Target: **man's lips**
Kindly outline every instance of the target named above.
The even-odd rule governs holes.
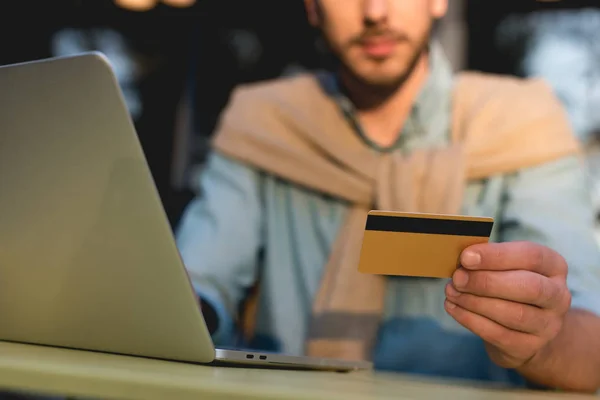
[[[390,55],[394,51],[397,41],[391,38],[372,38],[361,41],[361,46],[364,52],[368,55],[372,57],[382,58]]]

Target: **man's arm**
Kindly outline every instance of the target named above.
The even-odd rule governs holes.
[[[572,297],[571,308],[557,337],[542,351],[518,370],[530,381],[548,387],[592,392],[600,389],[600,251],[594,236],[594,216],[582,166],[576,158],[568,158],[542,166],[526,170],[508,179],[506,201],[500,228],[501,241],[530,241],[542,244],[555,250],[565,258],[569,266],[568,284]]]
[[[200,179],[200,195],[187,207],[177,232],[177,244],[192,283],[200,298],[203,313],[216,344],[223,346],[231,345],[233,338],[233,323],[239,304],[248,288],[255,282],[259,250],[262,245],[262,209],[259,190],[259,172],[214,152],[210,157]]]

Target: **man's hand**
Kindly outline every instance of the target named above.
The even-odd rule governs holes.
[[[459,323],[483,339],[492,360],[497,364],[506,368],[518,368],[524,366],[549,344],[561,330],[564,318],[570,307],[571,296],[566,284],[568,265],[561,255],[546,247],[528,242],[475,245],[464,251],[461,257],[461,267],[455,273],[451,282],[446,287],[446,311]]]

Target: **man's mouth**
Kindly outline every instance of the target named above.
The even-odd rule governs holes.
[[[398,42],[394,38],[388,37],[372,37],[361,40],[361,47],[366,54],[371,57],[378,58],[383,58],[388,56],[392,54]]]

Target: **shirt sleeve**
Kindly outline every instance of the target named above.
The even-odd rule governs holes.
[[[226,346],[232,344],[234,331],[233,322],[239,304],[249,287],[255,282],[259,251],[261,247],[261,207],[259,183],[260,176],[257,171],[224,156],[215,153],[210,155],[206,166],[199,179],[200,194],[186,208],[176,234],[178,247],[192,283],[200,298],[211,306],[217,314],[218,328],[212,337],[217,345]]]
[[[505,202],[499,230],[501,241],[530,241],[540,243],[557,251],[565,258],[569,266],[567,282],[572,295],[572,307],[590,311],[600,316],[600,250],[595,235],[595,217],[583,165],[577,157],[568,157],[536,167],[523,170],[507,179]]]

